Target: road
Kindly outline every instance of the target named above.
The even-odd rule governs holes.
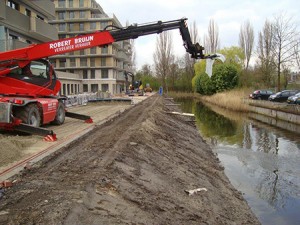
[[[132,107],[148,97],[150,94],[147,96],[138,96],[132,97],[132,102],[129,101],[87,103],[89,105],[69,107],[68,111],[91,116],[94,122],[93,124],[84,123],[83,121],[66,117],[65,123],[60,126],[49,125],[44,127],[53,130],[57,137],[57,142],[45,142],[42,137],[33,135],[19,135],[14,132],[10,133],[4,132],[0,132],[0,151],[1,155],[0,160],[0,182],[7,179],[11,176],[23,169],[25,165],[34,163],[49,154],[55,151],[95,128],[97,126],[114,117],[119,115],[126,110]]]

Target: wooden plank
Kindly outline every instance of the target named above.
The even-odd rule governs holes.
[[[186,113],[172,112],[165,112],[168,114],[180,115],[185,116],[193,116],[194,118],[195,115],[190,113]]]
[[[174,104],[176,103],[172,104],[173,103],[169,104],[164,104],[167,106],[178,106],[182,104]]]

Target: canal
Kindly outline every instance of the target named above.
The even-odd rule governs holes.
[[[246,114],[240,114],[213,107],[208,107],[191,99],[176,99],[176,103],[180,103],[183,112],[190,113],[194,113],[197,126],[201,135],[213,148],[225,169],[226,174],[236,189],[242,192],[244,197],[255,214],[263,225],[287,225],[300,224],[300,133],[289,131],[274,127],[266,123],[253,119]]]

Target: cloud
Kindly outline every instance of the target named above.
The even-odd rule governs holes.
[[[299,10],[300,4],[298,0],[287,0],[283,1],[279,0],[243,0],[245,1],[229,0],[225,1],[221,0],[208,1],[190,0],[174,0],[170,1],[156,0],[111,0],[107,1],[97,0],[105,12],[114,14],[124,26],[128,20],[131,23],[143,23],[152,22],[160,20],[165,21],[179,19],[183,17],[187,17],[189,26],[195,21],[198,28],[199,37],[203,42],[203,37],[207,32],[209,20],[213,19],[219,27],[219,35],[221,47],[238,46],[238,38],[241,25],[248,19],[253,26],[256,39],[258,33],[262,28],[266,19],[272,19],[277,14],[281,12],[287,12],[287,15],[294,16],[296,21],[300,22]],[[136,39],[137,65],[139,67],[146,62],[152,65],[153,61],[153,56],[156,40],[155,34],[148,37],[141,37]],[[178,31],[173,31],[173,36],[174,50],[176,54],[184,54],[185,50],[182,46],[182,41]]]

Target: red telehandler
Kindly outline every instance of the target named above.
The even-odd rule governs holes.
[[[140,36],[148,35],[179,28],[183,40],[183,44],[187,52],[190,53],[192,58],[201,59],[215,56],[203,56],[203,50],[204,48],[197,43],[193,45],[186,22],[186,18],[164,22],[160,21],[153,23],[138,25],[132,25],[125,28],[120,28],[113,26],[108,26],[104,30],[76,37],[63,39],[45,43],[31,45],[25,48],[18,49],[0,53],[0,128],[6,130],[14,130],[44,136],[46,140],[56,140],[56,136],[52,130],[44,129],[39,126],[50,123],[59,125],[63,124],[66,116],[84,120],[87,122],[93,122],[90,117],[78,114],[71,113],[66,111],[64,104],[65,97],[59,95],[61,84],[57,77],[53,67],[46,58],[51,56],[93,47],[97,46],[101,47],[119,41],[136,38]]]

